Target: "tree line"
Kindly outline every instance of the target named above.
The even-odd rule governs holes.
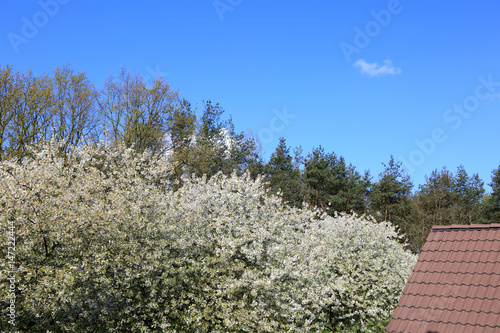
[[[267,162],[261,156],[258,143],[254,138],[236,132],[231,118],[225,117],[223,108],[219,104],[205,101],[199,106],[195,106],[175,92],[163,78],[157,78],[149,85],[141,75],[134,75],[122,69],[117,76],[109,76],[99,90],[84,72],[75,72],[68,64],[48,74],[35,75],[30,71],[24,73],[16,71],[10,66],[0,68],[0,160],[14,159],[20,161],[33,154],[28,147],[52,139],[65,140],[60,153],[64,154],[80,144],[96,143],[104,138],[115,144],[122,143],[140,152],[148,151],[152,154],[167,154],[175,167],[168,184],[176,191],[190,175],[211,177],[221,171],[225,174],[249,172],[253,178],[264,174],[270,193],[279,193],[291,207],[317,207],[332,215],[342,212],[371,215],[380,221],[391,221],[405,236],[413,251],[419,252],[433,224],[500,223],[500,167],[492,171],[491,192],[486,195],[483,182],[477,174],[469,175],[462,165],[453,173],[445,168],[433,171],[424,184],[416,187],[398,162],[392,156],[375,182],[369,171],[361,173],[341,156],[318,147],[304,156],[300,146],[292,150],[283,137]]]
[[[184,176],[194,174],[198,176],[205,174],[210,177],[219,171],[230,174],[234,169],[241,173],[253,166],[260,158],[255,141],[241,133],[236,133],[231,119],[222,119],[224,111],[221,106],[205,100],[202,106],[193,108],[190,102],[180,97],[178,93],[172,90],[167,82],[158,76],[149,86],[142,76],[129,74],[124,68],[117,77],[109,76],[101,89],[97,89],[84,72],[77,73],[67,65],[55,69],[52,75],[44,74],[36,76],[30,71],[26,73],[15,71],[9,66],[0,69],[0,159],[16,159],[21,161],[31,153],[27,146],[40,144],[53,138],[58,141],[64,139],[66,144],[61,148],[61,154],[82,143],[95,143],[105,138],[115,144],[122,142],[142,153],[147,150],[153,154],[169,154],[175,166],[171,183],[178,188]]]
[[[440,170],[436,169],[426,179],[426,183],[415,188],[410,176],[402,170],[402,164],[392,157],[378,176],[378,180],[374,181],[368,170],[362,175],[341,156],[331,153],[326,153],[322,147],[314,148],[306,157],[302,157],[300,147],[294,150],[294,157],[290,153],[291,148],[286,146],[285,138],[281,138],[278,146],[271,156],[265,167],[271,189],[275,193],[280,192],[285,200],[291,205],[298,207],[304,204],[325,209],[332,217],[338,212],[352,212],[371,215],[379,221],[390,221],[398,227],[413,251],[419,252],[425,241],[433,225],[500,223],[500,166],[492,172],[491,193],[485,194],[484,183],[477,174],[469,175],[463,166],[459,166],[454,174],[445,167]]]

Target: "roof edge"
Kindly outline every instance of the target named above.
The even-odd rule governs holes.
[[[500,223],[493,223],[491,224],[482,224],[460,225],[456,225],[458,224],[450,225],[436,225],[432,227],[432,231],[441,231],[460,230],[464,230],[464,229],[468,230],[489,229],[500,229]]]

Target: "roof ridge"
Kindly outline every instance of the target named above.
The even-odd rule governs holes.
[[[500,252],[500,250],[441,250],[438,249],[434,250],[423,250],[419,253],[426,252],[480,252],[484,253],[495,252]]]
[[[487,314],[493,314],[500,315],[500,312],[491,311],[471,310],[462,309],[462,310],[453,309],[445,308],[434,307],[426,306],[428,307],[411,305],[412,306],[404,305],[400,305],[400,307],[412,308],[419,309],[440,310],[447,311],[464,312],[471,313],[471,312]]]
[[[419,262],[424,262],[443,263],[465,263],[469,264],[470,263],[487,263],[489,264],[500,263],[500,261],[490,261],[492,260],[484,261],[476,261],[468,260],[470,261],[464,260],[419,260]]]
[[[496,298],[482,297],[460,296],[443,295],[431,294],[421,294],[409,293],[405,293],[403,292],[402,294],[407,296],[411,296],[430,297],[436,297],[451,298],[458,299],[456,298],[465,299],[485,300],[499,301],[498,300],[500,299]]]
[[[468,274],[487,275],[500,275],[500,273],[493,272],[489,273],[484,272],[480,273],[476,272],[463,272],[439,271],[421,270],[413,270],[413,272],[430,273],[452,274]]]
[[[448,321],[435,320],[415,319],[406,318],[398,317],[392,317],[392,319],[399,320],[411,321],[426,322],[441,323],[445,324],[460,325],[466,326],[485,327],[496,328],[500,328],[500,325],[479,324],[465,323],[454,322]]]
[[[500,287],[500,285],[496,285],[488,284],[489,285],[481,284],[475,284],[457,283],[453,283],[433,282],[423,282],[411,281],[406,282],[409,284],[420,284],[439,285],[449,285],[458,286],[477,287],[490,287],[495,288]]]
[[[497,239],[457,239],[445,240],[441,240],[437,239],[439,240],[428,240],[425,242],[477,242],[486,241],[495,242],[499,240]]]
[[[457,224],[447,225],[435,225],[432,227],[432,231],[450,231],[466,229],[468,230],[487,229],[500,229],[500,223],[493,223],[489,224],[479,224],[461,225]]]

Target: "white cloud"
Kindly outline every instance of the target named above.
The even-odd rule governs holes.
[[[364,73],[372,77],[385,74],[396,75],[401,73],[401,69],[393,66],[391,60],[385,60],[383,66],[379,66],[377,62],[373,63],[369,63],[362,59],[358,59],[354,64],[355,67],[359,67],[362,73]]]

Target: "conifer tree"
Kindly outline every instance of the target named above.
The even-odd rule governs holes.
[[[455,223],[460,224],[469,224],[478,223],[480,219],[482,200],[485,191],[483,182],[479,177],[477,173],[469,177],[464,167],[460,165],[454,178],[452,189],[455,197],[454,208],[452,214]]]
[[[451,211],[455,201],[455,197],[453,193],[453,174],[445,168],[440,171],[434,170],[429,177],[426,177],[426,183],[419,186],[419,189],[412,198],[411,223],[405,226],[405,233],[415,251],[418,252],[424,244],[427,237],[433,225],[448,225],[453,223]]]
[[[300,207],[302,204],[302,189],[300,175],[300,170],[294,166],[293,159],[290,153],[290,147],[286,147],[286,141],[282,136],[276,149],[272,154],[268,163],[266,166],[266,170],[268,175],[269,186],[273,194],[274,193],[281,192],[284,201],[288,202],[292,206]]]
[[[244,134],[235,132],[234,125],[231,118],[223,120],[224,109],[218,103],[214,104],[209,100],[205,102],[203,112],[197,124],[192,151],[192,158],[188,167],[188,171],[189,175],[193,174],[197,176],[205,175],[209,178],[221,171],[225,174],[230,174],[234,171],[240,173],[245,170],[252,162],[258,160],[258,155],[255,144],[251,139],[245,138]]]
[[[178,104],[170,115],[168,120],[166,150],[170,156],[173,166],[171,181],[175,184],[173,189],[178,189],[182,184],[182,178],[193,156],[192,151],[196,126],[196,114],[191,110],[191,105],[186,99],[181,99]]]
[[[408,216],[410,212],[410,206],[411,190],[413,186],[409,176],[401,169],[401,162],[396,162],[393,156],[391,156],[389,163],[384,165],[385,169],[379,176],[379,180],[373,186],[370,198],[370,212],[376,216],[380,220],[389,221],[400,227],[404,233],[408,221]]]
[[[426,178],[426,183],[420,186],[419,189],[412,198],[412,206],[411,223],[405,226],[405,232],[413,246],[418,250],[422,247],[433,225],[469,224],[476,223],[480,223],[481,203],[484,191],[482,182],[476,174],[469,177],[463,166],[459,166],[455,175],[445,168],[440,171],[436,170],[432,172],[431,176]]]
[[[339,157],[334,153],[325,153],[324,149],[320,146],[309,154],[305,161],[304,176],[303,176],[306,187],[306,200],[310,206],[314,206],[325,209],[328,208],[329,214],[333,215],[337,212],[349,212],[365,213],[365,200],[368,184],[355,169],[352,165],[347,165],[343,157]]]
[[[490,184],[492,191],[484,200],[484,206],[482,215],[484,223],[500,223],[500,165],[498,168],[492,171],[492,180]]]

